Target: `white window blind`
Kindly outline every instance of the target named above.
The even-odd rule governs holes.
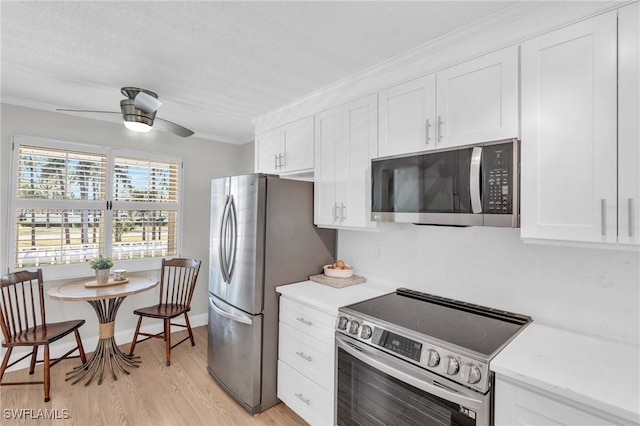
[[[14,135],[11,198],[9,220],[8,265],[12,270],[39,267],[57,271],[47,276],[87,276],[92,272],[85,263],[100,254],[113,257],[117,265],[131,270],[144,269],[144,259],[178,255],[180,250],[181,190],[181,158],[145,152],[127,151]]]

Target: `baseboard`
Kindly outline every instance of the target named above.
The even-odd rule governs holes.
[[[75,341],[72,336],[69,342],[58,342],[50,345],[50,358],[56,358],[63,355],[75,346]],[[131,342],[135,332],[134,328],[114,333],[114,337],[118,345],[127,344]],[[97,345],[99,338],[97,333],[91,336],[82,336],[82,342],[86,353],[92,352]],[[155,321],[147,321],[151,324],[142,326],[140,331],[153,334],[161,333],[163,329],[162,321],[157,320]],[[188,317],[192,328],[208,324],[208,314],[204,313]],[[20,369],[29,367],[30,357],[28,357],[6,370],[9,371],[15,371]],[[12,353],[11,359],[17,359],[32,351],[30,347],[19,351],[17,347]],[[177,317],[175,323],[184,324],[184,321]],[[81,328],[81,335],[86,333],[86,327]],[[39,359],[43,358],[43,352],[39,349]],[[6,351],[6,348],[2,348],[2,357]],[[173,328],[174,332],[179,330]],[[71,355],[77,355],[77,352]]]

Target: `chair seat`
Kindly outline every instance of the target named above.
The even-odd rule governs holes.
[[[46,326],[38,325],[11,337],[9,341],[2,342],[4,347],[15,346],[32,346],[35,344],[42,344],[51,343],[63,337],[77,329],[85,323],[85,320],[73,320],[69,321],[54,323],[48,323]]]
[[[159,304],[151,306],[137,309],[134,312],[134,314],[148,317],[165,319],[163,318],[172,318],[183,314],[190,311],[190,307],[182,305],[172,304]]]

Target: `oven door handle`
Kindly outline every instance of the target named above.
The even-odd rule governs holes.
[[[419,367],[408,368],[407,363],[385,354],[384,352],[372,349],[365,345],[360,345],[344,340],[344,338],[338,334],[336,336],[336,347],[342,349],[349,354],[364,363],[386,374],[431,394],[473,410],[478,411],[482,409],[483,400],[465,395],[448,385],[439,382],[430,377],[427,372],[421,372]],[[471,390],[467,392],[471,395]]]

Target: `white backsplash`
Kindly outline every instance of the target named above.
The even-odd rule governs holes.
[[[581,248],[523,243],[520,238],[518,229],[475,227],[458,228],[454,227],[420,226],[405,224],[381,224],[381,232],[339,231],[338,256],[354,266],[356,274],[378,278],[395,288],[401,286],[482,305],[528,315],[538,323],[639,345],[640,336],[640,254],[636,252],[603,249]]]

